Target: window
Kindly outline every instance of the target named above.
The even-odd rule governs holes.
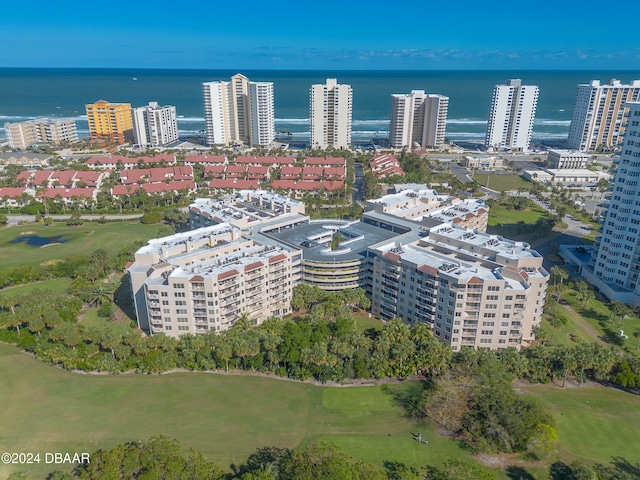
[[[185,287],[183,283],[175,283],[177,284],[173,284],[173,288],[178,289],[184,289]]]

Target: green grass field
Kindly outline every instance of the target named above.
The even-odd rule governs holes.
[[[15,287],[11,287],[0,290],[0,296],[11,296],[31,293],[44,290],[48,290],[57,293],[63,293],[70,287],[72,280],[67,278],[61,278],[57,279],[49,280]]]
[[[592,338],[574,319],[572,315],[561,306],[556,305],[552,308],[545,308],[545,314],[541,327],[545,335],[544,337],[550,345],[565,345],[570,346],[575,344],[571,337],[577,337],[582,342],[591,342],[596,341],[596,338]],[[546,321],[547,315],[562,316],[567,319],[567,323],[553,331],[553,327]]]
[[[0,396],[0,451],[21,452],[92,452],[99,448],[109,448],[121,442],[134,441],[163,433],[179,439],[184,448],[195,447],[224,468],[244,462],[249,454],[262,446],[299,447],[316,440],[326,440],[336,443],[356,458],[381,466],[386,459],[417,467],[429,464],[438,465],[448,457],[470,459],[470,453],[451,440],[440,436],[430,426],[418,425],[403,416],[383,387],[325,387],[268,378],[200,373],[177,373],[162,375],[129,375],[115,376],[74,374],[46,365],[8,345],[0,345],[0,370],[3,374]],[[551,462],[560,459],[568,463],[575,459],[591,463],[608,463],[614,455],[637,461],[637,440],[640,435],[640,403],[637,396],[602,387],[561,388],[553,386],[532,385],[518,388],[521,392],[538,398],[555,417],[560,438],[557,450],[541,463],[524,463],[525,470],[541,478]],[[29,478],[40,478],[53,467],[41,464],[29,470]],[[412,440],[411,432],[420,431],[429,444],[423,446]],[[0,465],[0,478],[22,469]]]
[[[92,452],[99,448],[108,448],[122,442],[135,441],[159,434],[166,434],[179,439],[185,448],[195,447],[227,469],[231,463],[244,462],[249,454],[262,446],[296,447],[320,439],[330,440],[344,447],[356,457],[381,467],[384,460],[399,460],[415,466],[441,462],[448,457],[469,458],[469,453],[461,449],[456,442],[440,437],[430,428],[420,426],[423,436],[431,442],[426,446],[413,441],[411,435],[417,428],[414,423],[404,418],[381,387],[328,388],[295,382],[237,375],[229,376],[200,373],[178,373],[162,375],[133,375],[111,376],[75,374],[45,365],[7,345],[0,345],[0,370],[2,374],[0,397],[0,451],[30,452]],[[41,478],[45,472],[53,470],[50,465],[40,465],[32,470],[33,478]],[[0,465],[0,479],[18,469]]]
[[[7,270],[20,265],[38,265],[46,261],[61,259],[73,255],[89,255],[98,248],[104,248],[112,256],[119,252],[122,248],[136,241],[145,241],[155,236],[162,225],[144,225],[139,222],[118,222],[103,224],[93,223],[86,223],[80,226],[69,226],[61,224],[55,224],[49,227],[39,224],[30,224],[0,229],[0,269]],[[44,247],[34,247],[21,243],[10,243],[26,233],[46,237],[63,236],[67,241],[63,243]]]
[[[638,396],[613,389],[601,387],[586,387],[563,389],[558,387],[537,385],[521,388],[522,392],[537,398],[553,415],[556,420],[559,439],[558,451],[556,455],[566,463],[577,460],[587,463],[608,463],[616,456],[625,457],[628,461],[639,462],[638,441],[640,434],[640,403]]]
[[[514,174],[505,175],[495,174],[489,174],[475,173],[473,179],[481,185],[496,191],[502,191],[517,190],[518,188],[522,188],[526,190],[530,189],[532,185],[531,182],[525,180],[518,175]]]
[[[640,329],[640,319],[633,315],[625,318],[624,323],[621,325],[618,319],[615,324],[609,321],[610,315],[610,310],[607,303],[600,299],[593,299],[589,301],[586,307],[576,298],[576,291],[570,290],[561,297],[586,321],[599,333],[604,341],[621,345],[635,351],[635,347],[637,340],[632,333]],[[622,329],[629,338],[625,339],[618,336],[618,332]]]
[[[521,210],[507,210],[504,206],[496,204],[492,206],[489,212],[488,222],[488,226],[494,226],[500,224],[504,225],[515,224],[521,222],[534,225],[537,220],[545,215],[545,210],[538,206],[532,203],[532,207]]]

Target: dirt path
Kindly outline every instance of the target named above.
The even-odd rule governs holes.
[[[589,336],[594,340],[605,346],[609,345],[608,343],[602,340],[600,334],[579,314],[569,305],[561,302],[561,306],[569,313],[572,318],[581,329]]]

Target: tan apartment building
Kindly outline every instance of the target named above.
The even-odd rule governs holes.
[[[386,319],[400,317],[411,323],[424,323],[431,326],[436,337],[456,350],[464,346],[493,349],[513,347],[518,349],[535,339],[535,328],[541,320],[549,274],[542,266],[542,257],[525,243],[513,241],[448,224],[431,228],[427,236],[405,245],[395,241],[369,249],[373,257],[372,278],[372,312]]]
[[[235,324],[241,314],[246,314],[256,325],[273,316],[283,316],[290,312],[293,287],[300,281],[301,252],[266,243],[261,244],[252,239],[242,236],[239,228],[225,223],[151,240],[135,253],[135,263],[128,266],[139,327],[152,333],[162,333],[174,337],[187,333],[206,333],[227,330]]]
[[[10,146],[15,149],[24,150],[30,146],[39,144],[58,145],[65,143],[70,144],[77,142],[78,138],[75,120],[68,119],[60,119],[58,120],[46,119],[28,121],[13,123],[5,123],[4,128]]]

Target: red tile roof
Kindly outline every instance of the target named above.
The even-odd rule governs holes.
[[[24,193],[25,192],[25,188],[21,188],[3,187],[5,188],[0,188],[0,199],[4,198],[5,196],[9,198],[17,198],[21,197]]]
[[[239,274],[239,273],[236,269],[232,269],[232,270],[218,274],[218,280],[222,280]]]
[[[275,256],[269,258],[269,264],[272,264],[283,260],[287,258],[286,255],[282,254],[279,254]]]
[[[259,182],[256,180],[227,179],[226,179],[214,179],[208,183],[209,188],[220,189],[259,189]]]

